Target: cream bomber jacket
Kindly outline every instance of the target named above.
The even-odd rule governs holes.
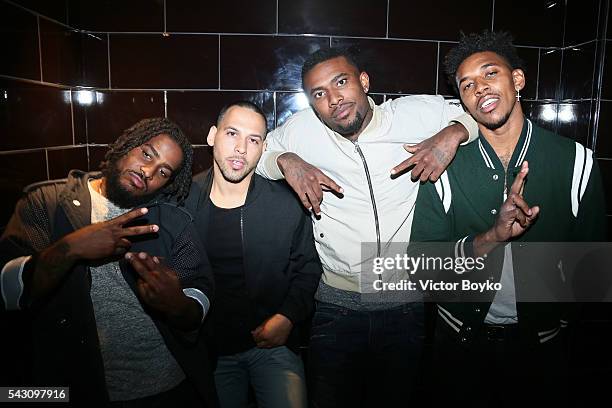
[[[257,172],[268,179],[284,178],[275,160],[284,152],[294,152],[307,162],[317,167],[344,189],[344,195],[339,197],[330,192],[324,192],[320,219],[312,218],[316,248],[323,264],[322,282],[342,290],[361,292],[361,273],[373,273],[363,268],[367,259],[388,253],[390,243],[409,243],[414,208],[419,186],[419,182],[413,182],[408,174],[392,179],[390,173],[391,168],[411,156],[403,148],[403,144],[420,142],[432,136],[453,121],[462,123],[470,133],[468,144],[479,136],[476,122],[464,112],[458,100],[445,100],[442,96],[417,95],[398,98],[378,105],[368,98],[373,111],[372,119],[355,144],[324,125],[309,108],[293,114],[284,124],[267,135],[267,147],[257,167]],[[384,281],[393,281],[399,278],[382,276]],[[362,243],[370,243],[365,245],[362,253]]]

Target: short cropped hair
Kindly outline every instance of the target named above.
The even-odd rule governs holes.
[[[472,33],[468,35],[461,33],[461,38],[458,44],[448,52],[445,58],[445,70],[449,80],[457,91],[456,74],[458,68],[465,59],[476,53],[488,51],[493,52],[505,59],[511,69],[524,68],[524,63],[518,55],[516,48],[513,44],[513,36],[508,32],[496,32],[485,30],[480,33]]]
[[[362,72],[362,65],[359,59],[359,49],[353,46],[350,47],[323,48],[311,54],[305,61],[302,67],[301,75],[302,81],[302,87],[305,91],[304,83],[304,79],[307,73],[318,64],[338,57],[344,57],[350,64],[356,68],[358,72]]]
[[[244,100],[237,100],[239,101],[234,101],[223,106],[218,115],[216,123],[218,127],[228,110],[233,107],[240,107],[248,109],[258,114],[263,118],[266,128],[264,132],[264,139],[267,133],[267,118],[261,107],[254,103],[250,101]]]

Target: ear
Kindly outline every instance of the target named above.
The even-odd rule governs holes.
[[[524,88],[525,84],[525,75],[523,70],[521,69],[514,69],[512,72],[512,76],[515,89],[516,91],[521,90]]]
[[[216,126],[212,125],[210,129],[208,135],[206,139],[208,145],[210,146],[214,146],[215,137],[218,130]]]
[[[359,78],[362,88],[366,94],[369,91],[369,87],[370,83],[368,74],[365,71],[360,73]]]
[[[263,141],[262,150],[262,151],[266,151],[267,149],[267,139]]]

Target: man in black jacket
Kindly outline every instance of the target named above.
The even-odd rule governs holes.
[[[207,259],[193,227],[191,216],[180,205],[190,189],[192,153],[190,142],[175,124],[163,118],[142,120],[124,132],[110,148],[102,165],[102,173],[89,173],[73,170],[66,179],[41,183],[33,187],[19,203],[0,242],[1,290],[0,310],[13,319],[31,324],[31,346],[19,357],[21,366],[29,356],[34,370],[22,379],[23,385],[70,386],[70,402],[76,406],[105,405],[126,407],[175,404],[200,407],[202,399],[215,404],[211,375],[207,375],[203,345],[194,340],[210,305],[212,277]],[[3,337],[18,335],[15,329]]]
[[[213,169],[195,177],[188,205],[196,215],[196,224],[212,265],[216,289],[216,302],[211,311],[211,338],[218,360],[214,378],[222,407],[246,406],[249,380],[254,389],[258,405],[269,407],[306,407],[306,397],[303,365],[295,350],[297,343],[295,326],[307,319],[313,311],[314,295],[322,271],[313,241],[311,220],[285,184],[269,181],[253,173],[264,149],[266,130],[266,119],[260,108],[249,102],[236,102],[225,107],[219,115],[216,126],[212,126],[206,141],[213,147],[214,159]]]

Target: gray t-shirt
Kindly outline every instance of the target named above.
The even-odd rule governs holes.
[[[123,277],[117,261],[96,267],[91,267],[91,297],[96,320],[98,336],[105,370],[106,385],[111,402],[140,398],[166,391],[178,385],[186,376],[167,348],[163,339],[150,316],[143,309],[136,296]],[[128,211],[116,206],[94,190],[89,183],[92,206],[91,219],[93,223],[105,221],[116,217]]]

